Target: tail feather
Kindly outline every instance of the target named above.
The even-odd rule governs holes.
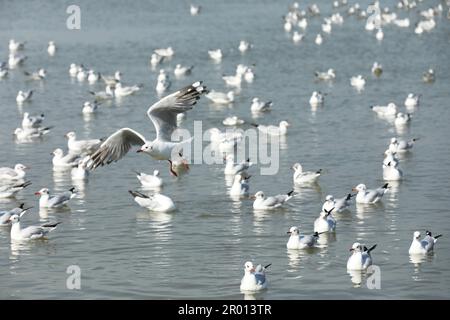
[[[56,222],[54,223],[48,223],[41,225],[41,227],[48,228],[54,228],[58,225],[62,223],[60,222]]]
[[[135,191],[129,190],[128,192],[134,197],[145,198],[149,198],[148,196],[141,193],[137,191]]]

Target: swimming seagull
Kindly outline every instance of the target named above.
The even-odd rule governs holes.
[[[121,81],[121,79],[122,73],[119,71],[115,71],[114,75],[110,76],[106,76],[102,74],[101,75],[102,80],[105,82],[106,86],[114,87],[116,84],[116,83]]]
[[[414,95],[413,93],[409,93],[406,99],[405,100],[404,104],[406,108],[411,109],[419,105],[419,100],[421,96],[422,95]]]
[[[100,91],[94,92],[95,91],[90,91],[88,92],[94,96],[96,101],[109,100],[113,98],[114,98],[114,87],[108,85],[105,87],[105,91]]]
[[[257,113],[270,111],[273,104],[272,101],[266,101],[268,102],[260,101],[258,97],[255,97],[252,99],[252,103],[250,108],[252,113]]]
[[[347,196],[341,198],[335,199],[332,195],[328,195],[326,196],[326,200],[323,205],[322,207],[322,211],[326,211],[325,210],[329,211],[334,208],[334,212],[340,213],[344,211],[348,210],[351,204],[351,199],[356,195],[353,195],[349,193]]]
[[[38,71],[30,73],[31,72],[24,71],[24,74],[27,78],[27,80],[41,80],[45,79],[47,74],[45,69],[41,68]]]
[[[419,138],[415,138],[408,141],[402,140],[398,140],[397,138],[393,137],[390,141],[389,150],[395,153],[403,153],[407,152],[412,149],[415,143],[418,139]]]
[[[200,14],[201,8],[201,7],[202,6],[198,5],[191,4],[190,7],[190,13],[192,16],[196,16],[196,15]]]
[[[376,189],[367,189],[365,184],[360,184],[351,190],[357,192],[358,192],[356,196],[356,202],[358,203],[371,204],[376,203],[382,199],[383,195],[387,192],[388,188],[388,182],[381,187]]]
[[[336,227],[336,221],[332,215],[331,213],[336,208],[331,208],[333,209],[327,210],[325,209],[321,211],[319,217],[315,219],[314,224],[314,232],[322,233],[329,232],[334,232]]]
[[[249,50],[252,46],[248,41],[242,40],[241,40],[239,44],[238,48],[241,53],[243,53]]]
[[[16,128],[14,132],[14,135],[18,143],[23,143],[32,142],[35,140],[33,139],[38,139],[50,132],[51,127],[41,127],[37,128]]]
[[[98,108],[98,104],[97,101],[92,102],[88,101],[85,101],[82,108],[82,113],[85,114],[91,114],[96,112]]]
[[[19,163],[15,165],[13,169],[8,167],[1,167],[0,170],[0,181],[4,182],[5,181],[16,181],[25,178],[26,172],[25,170],[28,169],[25,165]]]
[[[43,114],[36,116],[31,116],[28,112],[24,112],[22,123],[22,128],[26,129],[33,128],[37,128],[41,127],[41,125],[45,117],[44,114]]]
[[[287,134],[287,129],[290,125],[288,122],[284,120],[280,122],[278,126],[272,125],[265,126],[265,125],[253,124],[251,125],[257,127],[259,131],[268,135],[275,136],[283,136]]]
[[[223,56],[222,53],[221,49],[217,49],[215,50],[208,50],[209,57],[215,61],[218,62],[220,62]]]
[[[400,170],[398,161],[388,161],[386,164],[384,161],[382,166],[383,172],[383,180],[392,181],[397,181],[402,179],[403,177],[403,173],[401,169]]]
[[[26,101],[30,101],[33,93],[33,90],[25,91],[20,90],[17,95],[16,97],[16,101],[19,105],[20,104]]]
[[[132,197],[134,198],[135,202],[139,204],[139,206],[146,208],[149,210],[157,212],[168,212],[175,211],[176,207],[172,200],[168,197],[164,195],[158,193],[148,196],[137,191],[128,190]]]
[[[316,71],[315,74],[316,79],[319,80],[327,81],[334,80],[336,76],[334,71],[335,70],[331,68],[326,71],[327,72],[322,72]]]
[[[286,194],[282,194],[274,196],[271,196],[266,198],[263,192],[262,191],[258,191],[254,196],[253,198],[255,199],[253,204],[253,208],[256,210],[271,210],[276,209],[280,207],[286,202],[292,198],[293,191],[291,191]]]
[[[378,77],[380,77],[383,71],[382,66],[382,65],[377,62],[374,62],[374,63],[371,70],[374,75]]]
[[[212,101],[213,103],[218,104],[229,104],[233,102],[235,97],[233,91],[230,91],[226,93],[221,92],[212,90],[206,94],[205,97]]]
[[[64,136],[68,139],[68,146],[69,152],[76,154],[91,154],[97,150],[100,146],[101,145],[103,140],[101,139],[96,139],[78,140],[75,132],[72,131],[68,133]]]
[[[236,174],[231,188],[230,191],[230,196],[248,196],[249,194],[249,189],[250,187],[248,181],[251,176],[246,175],[245,172],[242,174]]]
[[[29,226],[22,229],[20,223],[20,217],[27,211],[23,211],[20,215],[14,214],[10,219],[12,224],[11,231],[10,235],[12,240],[28,240],[41,239],[46,237],[48,233],[54,230],[61,222],[51,223],[47,223],[40,226]]]
[[[142,152],[152,157],[157,160],[167,160],[171,159],[174,149],[179,152],[183,144],[190,142],[192,139],[185,140],[180,142],[172,142],[171,137],[172,133],[177,127],[177,114],[191,110],[202,94],[206,92],[206,87],[202,86],[202,82],[198,81],[171,94],[163,98],[154,104],[148,109],[147,114],[155,127],[157,134],[156,138],[152,141],[146,140],[144,136],[134,130],[127,128],[120,129],[107,138],[101,145],[99,149],[91,156],[92,161],[89,167],[93,169],[118,160],[122,158],[131,148],[132,144],[141,146],[137,152]]]
[[[88,72],[87,81],[88,79],[89,84],[93,84],[97,82],[101,77],[101,75],[100,73],[96,73],[94,70],[90,69]]]
[[[378,105],[374,106],[370,106],[370,108],[380,116],[395,116],[397,113],[397,107],[395,103],[390,102],[387,106],[380,106]]]
[[[366,82],[362,75],[357,75],[359,76],[352,76],[350,80],[351,86],[355,87],[358,91],[360,91],[364,89],[365,83]]]
[[[244,124],[245,122],[244,120],[240,119],[236,116],[231,116],[226,118],[222,121],[223,125],[230,126],[235,126]]]
[[[20,54],[10,53],[8,57],[8,65],[10,69],[13,69],[17,67],[18,66],[23,64],[27,58],[27,56]]]
[[[394,121],[394,124],[397,126],[402,126],[406,125],[410,123],[412,117],[411,114],[407,113],[398,112]]]
[[[25,203],[21,203],[19,206],[8,211],[0,211],[0,226],[6,226],[11,225],[11,222],[10,217],[14,215],[19,215],[30,209],[32,207],[24,208]]]
[[[293,180],[294,184],[298,185],[315,183],[321,175],[322,169],[312,172],[314,171],[303,171],[302,165],[299,163],[295,163],[292,167],[293,171],[294,169]]]
[[[430,231],[426,231],[426,235],[421,241],[420,238],[421,235],[419,231],[415,231],[413,239],[409,249],[409,254],[425,254],[430,252],[434,250],[434,245],[436,242],[438,238],[442,236],[441,234],[438,235],[433,237],[431,232]]]
[[[74,186],[67,191],[61,194],[50,196],[48,188],[43,188],[34,194],[40,196],[39,203],[39,207],[42,208],[60,208],[64,206],[76,195]]]
[[[163,180],[159,177],[159,173],[160,174],[158,170],[154,170],[152,175],[140,172],[134,172],[137,174],[137,178],[141,183],[143,187],[150,188],[158,188],[163,186]]]
[[[239,164],[235,164],[234,162],[234,158],[233,154],[228,154],[226,158],[226,163],[224,171],[225,176],[226,175],[236,175],[241,173],[244,174],[249,168],[249,167],[253,165],[249,158]]]
[[[158,54],[160,56],[168,58],[173,56],[174,54],[174,50],[170,46],[166,48],[162,48],[156,49],[155,48],[154,53]]]
[[[59,148],[56,148],[51,154],[53,155],[52,162],[54,170],[58,171],[56,170],[67,168],[71,168],[77,165],[78,161],[80,158],[79,154],[70,153],[70,152],[65,155],[64,154],[63,150]]]
[[[0,187],[0,198],[10,198],[15,197],[16,194],[31,184],[31,182],[29,181],[25,181],[27,182],[21,183],[8,184],[1,186]]]
[[[376,244],[372,246],[372,247],[368,249],[364,246],[364,248],[359,242],[355,242],[352,246],[350,250],[352,253],[347,262],[347,270],[352,270],[359,271],[366,270],[372,263],[372,258],[370,253],[376,248]]]
[[[423,77],[422,78],[424,82],[429,83],[433,83],[435,80],[435,75],[434,70],[430,68],[430,69],[423,73]]]
[[[130,86],[121,86],[123,85],[119,82],[115,84],[114,95],[116,97],[121,97],[131,95],[140,90],[143,86],[142,84]]]
[[[54,56],[56,52],[56,46],[54,42],[55,41],[49,41],[47,51],[50,56]]]
[[[271,264],[265,266],[259,265],[255,268],[251,261],[246,261],[244,267],[244,275],[242,279],[241,278],[240,290],[246,292],[244,291],[249,291],[254,292],[263,290],[267,288],[268,284],[266,277],[266,270]]]
[[[191,74],[192,70],[195,67],[191,66],[190,67],[182,66],[179,64],[177,64],[174,70],[174,75],[177,77],[179,77]]]
[[[319,237],[319,233],[315,232],[311,235],[304,235],[300,236],[299,232],[299,228],[295,226],[292,226],[287,233],[288,234],[290,235],[289,239],[286,245],[288,250],[289,249],[300,249],[311,248],[315,246]]]
[[[323,104],[324,102],[324,94],[323,94],[319,91],[320,92],[314,91],[313,91],[312,95],[309,100],[311,107],[316,107]]]
[[[21,50],[23,50],[25,45],[25,42],[23,42],[15,41],[14,39],[10,39],[9,41],[9,45],[8,47],[10,52],[15,52]]]

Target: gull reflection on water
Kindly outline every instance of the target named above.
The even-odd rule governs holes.
[[[431,262],[433,260],[434,256],[434,252],[431,252],[427,254],[410,254],[409,257],[409,262],[413,264],[414,266],[414,272],[413,279],[417,281],[421,280],[419,276],[421,264],[427,261],[427,262]]]

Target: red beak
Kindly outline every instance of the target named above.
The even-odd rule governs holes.
[[[40,192],[36,192],[33,194],[37,195],[41,195]]]
[[[140,149],[135,152],[139,153],[144,152]]]

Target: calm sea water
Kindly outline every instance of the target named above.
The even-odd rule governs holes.
[[[166,1],[77,1],[81,8],[81,30],[66,30],[66,7],[73,2],[34,1],[25,5],[15,1],[3,1],[0,5],[0,60],[7,60],[9,38],[26,41],[27,62],[0,82],[0,166],[12,166],[18,162],[31,166],[27,177],[34,183],[12,200],[3,200],[0,209],[9,209],[22,202],[35,207],[21,222],[25,225],[57,220],[63,222],[46,240],[19,245],[10,243],[8,227],[0,229],[0,298],[13,299],[244,299],[385,299],[450,298],[450,224],[448,218],[450,186],[450,151],[448,147],[450,110],[450,27],[445,15],[436,18],[437,26],[431,33],[416,36],[411,28],[385,27],[385,39],[378,43],[372,34],[364,30],[364,21],[344,15],[343,26],[336,26],[320,47],[313,43],[323,19],[310,19],[305,39],[295,46],[283,29],[282,17],[291,3],[284,1],[204,1],[202,14],[193,18],[189,13],[189,1]],[[166,164],[132,152],[119,162],[93,172],[85,185],[75,184],[79,194],[70,204],[70,210],[38,214],[38,199],[32,194],[44,186],[58,193],[74,185],[69,175],[53,174],[50,154],[57,146],[66,149],[65,133],[74,130],[81,137],[103,137],[122,127],[132,127],[152,138],[155,131],[145,115],[148,106],[158,100],[155,90],[157,71],[149,67],[149,58],[153,48],[174,47],[175,57],[161,66],[171,71],[177,63],[195,66],[192,75],[180,80],[172,79],[172,90],[201,79],[211,89],[226,91],[221,75],[234,73],[237,63],[254,64],[255,82],[244,85],[233,107],[215,107],[203,98],[188,115],[182,126],[192,130],[194,120],[203,120],[203,128],[222,127],[221,121],[228,115],[236,115],[250,122],[276,124],[283,119],[292,122],[281,152],[279,173],[272,176],[260,176],[258,165],[251,169],[251,193],[262,190],[269,195],[292,190],[292,164],[300,161],[307,170],[324,170],[317,187],[297,189],[297,196],[282,210],[264,214],[253,212],[251,200],[233,201],[229,198],[222,165],[193,165],[190,174],[177,180],[170,176]],[[326,195],[343,196],[359,183],[365,183],[369,188],[382,185],[382,154],[392,136],[420,139],[412,153],[401,162],[405,180],[393,186],[380,205],[368,207],[352,206],[351,213],[338,215],[336,236],[314,252],[288,252],[286,232],[292,225],[301,225],[302,232],[310,232]],[[143,83],[144,89],[133,96],[102,105],[98,114],[87,119],[81,113],[81,104],[90,98],[88,91],[104,89],[101,85],[90,85],[72,80],[68,74],[68,67],[73,61],[107,74],[120,70],[126,84]],[[148,172],[159,169],[166,184],[162,192],[173,198],[179,210],[169,214],[150,213],[136,204],[126,191],[141,188],[131,169]],[[348,249],[354,241],[378,245],[373,254],[374,263],[381,269],[381,289],[369,290],[364,283],[355,287],[346,271]],[[409,127],[401,132],[372,113],[368,106],[392,102],[402,105],[408,92],[422,93],[422,101]],[[19,126],[23,111],[46,114],[45,124],[55,127],[41,143],[17,144],[12,140],[12,131]],[[269,290],[254,297],[246,297],[238,290],[246,260],[272,265],[268,274]],[[433,255],[419,263],[410,261],[408,250],[414,231],[427,229],[443,234]],[[274,102],[273,111],[262,118],[252,120],[249,101],[255,96]],[[81,267],[81,290],[67,290],[67,269],[71,264]],[[313,71],[334,68],[338,77],[333,84],[314,83]],[[48,79],[41,83],[24,81],[22,70],[32,71],[40,67],[48,69]],[[314,112],[307,102],[314,89],[327,93],[325,105]],[[34,89],[33,101],[19,109],[14,98],[19,89]],[[365,90],[358,94],[349,84],[350,77],[361,73],[367,80]],[[208,59],[207,49],[223,48],[223,63],[215,64]],[[430,67],[436,70],[436,83],[422,83],[421,74]],[[378,80],[369,71],[374,60],[382,63],[385,71]],[[242,38],[254,43],[254,48],[243,55],[236,49]],[[53,58],[46,53],[48,40],[56,41],[59,50]],[[412,25],[419,20],[416,10],[399,12],[399,17],[410,17]],[[331,4],[320,4],[323,17],[332,13]],[[440,1],[427,1],[425,5],[436,5]]]

